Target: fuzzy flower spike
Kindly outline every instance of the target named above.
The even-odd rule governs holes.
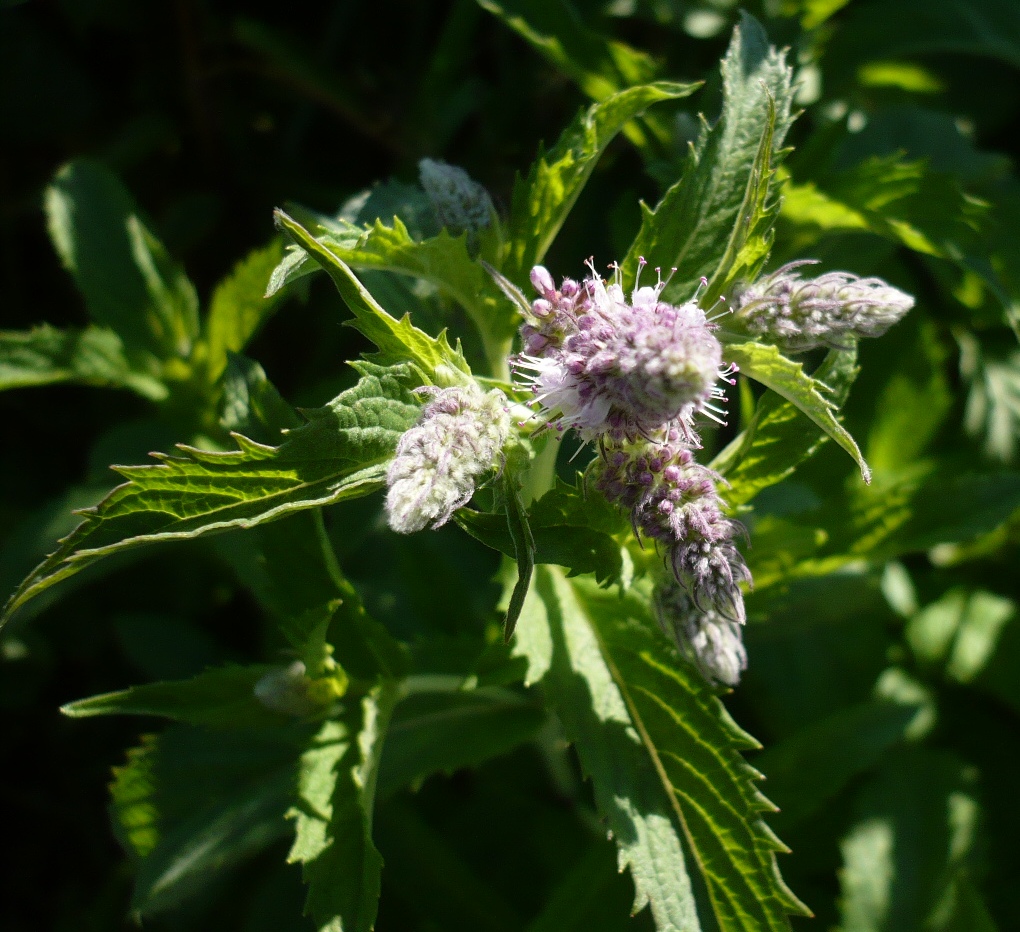
[[[769,340],[787,351],[798,352],[821,346],[844,348],[848,337],[880,337],[914,305],[914,298],[876,277],[864,278],[842,271],[829,272],[815,278],[805,279],[797,270],[806,265],[815,264],[815,260],[800,260],[783,266],[770,275],[740,290],[736,296],[736,318],[752,336]]]
[[[589,259],[590,276],[580,283],[566,278],[558,290],[546,268],[537,265],[530,277],[540,296],[531,306],[531,316],[522,329],[526,352],[517,357],[514,366],[551,423],[559,429],[575,428],[585,441],[647,438],[671,421],[680,424],[688,442],[697,443],[692,423],[695,413],[704,412],[713,417],[724,412],[713,403],[725,398],[716,381],[733,375],[733,367],[722,367],[722,347],[713,332],[717,327],[693,300],[677,307],[659,299],[669,279],[659,278],[655,286],[640,286],[640,278],[628,300],[622,288],[619,266],[609,284],[598,275]]]

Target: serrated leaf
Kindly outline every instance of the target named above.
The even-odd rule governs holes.
[[[726,478],[725,500],[733,508],[748,503],[762,490],[783,480],[793,473],[799,464],[816,453],[829,435],[815,423],[808,424],[798,406],[773,391],[759,400],[751,425],[714,458],[710,466]],[[828,387],[828,402],[835,406],[843,405],[859,370],[856,364],[857,353],[855,348],[851,350],[831,350],[810,378]]]
[[[438,368],[470,375],[470,371],[459,348],[451,348],[444,332],[437,338],[432,337],[412,325],[408,317],[397,320],[387,313],[361,284],[344,261],[332,252],[328,244],[320,243],[301,225],[278,209],[275,215],[279,225],[328,272],[355,318],[353,325],[380,349],[374,358],[379,363],[415,362],[430,378]]]
[[[466,236],[452,236],[444,230],[436,236],[422,240],[413,239],[402,219],[394,216],[388,225],[377,219],[372,226],[363,227],[344,220],[334,220],[317,238],[332,254],[355,270],[386,270],[414,276],[435,285],[462,306],[480,333],[492,366],[507,354],[509,341],[520,324],[519,315],[502,297],[493,280],[469,253]],[[272,288],[280,287],[297,275],[300,266],[292,253],[286,257],[274,276]]]
[[[545,712],[524,697],[508,689],[493,687],[468,690],[427,690],[428,677],[419,677],[408,683],[417,690],[397,704],[387,735],[380,767],[378,792],[381,797],[409,785],[416,785],[433,774],[444,773],[449,774],[463,768],[476,766],[494,757],[502,755],[535,736],[546,720]]]
[[[294,820],[296,836],[288,860],[302,864],[302,874],[308,889],[305,914],[312,916],[320,932],[369,932],[374,926],[379,894],[382,859],[372,841],[371,832],[376,780],[384,736],[396,696],[395,686],[383,684],[364,697],[360,705],[349,704],[342,717],[325,722],[301,758],[297,802],[287,815]]]
[[[737,753],[758,745],[738,728],[694,670],[681,662],[649,617],[647,605],[632,591],[624,596],[598,588],[590,579],[567,580],[557,569],[539,568],[529,610],[549,627],[554,655],[542,681],[593,784],[596,801],[620,849],[620,866],[631,868],[636,890],[635,910],[649,902],[658,930],[697,930],[707,908],[722,931],[789,930],[788,914],[807,912],[780,880],[773,855],[783,847],[760,819],[772,807],[752,785],[758,775]],[[698,889],[706,892],[709,902],[699,902]]]
[[[141,219],[137,206],[115,176],[100,164],[79,159],[64,166],[55,177],[44,198],[50,236],[65,267],[72,273],[85,299],[91,318],[98,324],[114,330],[130,350],[147,350],[159,359],[188,356],[198,333],[198,301],[193,285]]]
[[[407,387],[416,381],[408,366],[385,368],[359,362],[362,379],[324,408],[306,412],[310,422],[291,432],[279,447],[260,444],[236,434],[237,451],[211,452],[182,446],[174,457],[160,454],[156,465],[117,468],[129,481],[113,490],[97,507],[84,511],[85,520],[20,586],[4,608],[4,622],[24,602],[104,556],[143,544],[191,538],[230,528],[250,528],[304,509],[315,508],[374,491],[382,485],[385,468],[400,435],[417,421],[420,409]]]
[[[137,864],[132,908],[143,916],[172,908],[201,893],[207,885],[225,877],[230,870],[285,836],[288,828],[284,815],[293,789],[303,733],[300,729],[262,729],[258,732],[213,732],[176,725],[157,735],[145,735],[140,746],[129,751],[126,765],[114,769],[111,812],[116,833]]]
[[[749,190],[763,136],[772,131],[770,169],[777,163],[790,121],[792,69],[785,63],[784,56],[769,45],[764,29],[751,17],[743,13],[722,64],[723,104],[719,121],[710,129],[705,123],[681,179],[668,190],[653,212],[642,204],[642,224],[622,266],[626,282],[634,280],[642,256],[652,268],[679,269],[663,293],[673,300],[689,300],[702,277],[713,277],[725,254]],[[771,128],[771,106],[775,106],[775,123]]]
[[[229,275],[218,284],[214,290],[204,328],[204,335],[208,354],[207,363],[210,382],[215,382],[226,365],[228,354],[240,352],[277,308],[282,296],[276,294],[266,295],[267,285],[273,272],[283,257],[283,245],[278,239],[268,245],[255,250],[236,265]]]
[[[26,332],[0,331],[0,391],[15,388],[65,383],[129,389],[150,400],[161,401],[167,397],[168,391],[150,357],[140,353],[129,354],[119,336],[111,330],[92,326],[81,329],[58,329],[44,325]]]
[[[853,458],[858,465],[865,483],[870,482],[870,471],[855,441],[836,418],[836,407],[826,384],[807,375],[801,363],[796,363],[783,356],[775,346],[748,342],[744,343],[727,343],[724,347],[724,358],[738,365],[743,374],[760,382],[795,405]]]
[[[512,281],[522,282],[533,265],[541,262],[581,192],[603,151],[625,124],[654,103],[688,96],[701,85],[657,82],[622,91],[582,112],[549,152],[540,154],[531,167],[527,178],[515,184],[507,230],[508,254],[504,271]]]
[[[240,728],[285,723],[286,717],[267,708],[256,696],[255,685],[268,674],[280,668],[269,665],[230,666],[208,669],[191,679],[134,686],[127,689],[71,702],[61,707],[61,713],[73,718],[120,714],[164,717],[185,724],[225,728]]]

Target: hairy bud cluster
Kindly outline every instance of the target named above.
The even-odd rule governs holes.
[[[635,532],[658,542],[663,547],[669,567],[698,610],[713,613],[741,624],[746,619],[740,582],[750,582],[750,574],[732,538],[743,531],[743,525],[725,516],[716,487],[717,475],[694,460],[693,452],[684,444],[682,431],[674,427],[662,431],[656,442],[608,447],[594,471],[596,484],[609,500],[629,511]]]
[[[491,197],[483,186],[476,182],[461,168],[426,158],[419,161],[419,175],[421,184],[442,226],[454,233],[466,232],[477,233],[489,227],[495,212]]]
[[[704,611],[696,605],[688,592],[671,580],[659,582],[653,593],[653,607],[658,621],[664,632],[673,639],[682,655],[695,664],[704,677],[712,684],[736,685],[747,666],[747,656],[742,637],[742,628],[740,624],[712,609]]]
[[[914,298],[877,278],[862,278],[847,272],[830,272],[813,279],[803,279],[796,270],[814,260],[803,260],[785,265],[769,276],[741,290],[736,297],[738,317],[751,335],[772,341],[783,349],[796,352],[823,346],[842,348],[849,336],[880,337],[914,305]]]
[[[677,307],[659,300],[665,282],[660,281],[655,287],[635,287],[628,302],[618,279],[608,285],[595,272],[581,284],[566,278],[558,290],[547,270],[539,265],[530,276],[540,297],[531,304],[531,317],[522,330],[526,352],[517,358],[515,365],[552,422],[560,428],[575,428],[585,441],[607,437],[618,440],[646,436],[676,419],[687,426],[688,440],[695,438],[690,425],[694,414],[712,406],[711,401],[723,397],[715,387],[722,363],[722,347],[713,332],[716,328],[694,301]]]
[[[474,493],[479,477],[499,465],[499,457],[511,429],[506,396],[496,389],[486,393],[473,386],[426,390],[433,396],[423,409],[419,423],[402,435],[387,473],[386,507],[390,528],[400,533],[412,533],[428,527],[438,528],[447,522],[456,510],[466,504]]]

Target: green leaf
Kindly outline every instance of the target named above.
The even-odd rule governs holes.
[[[588,28],[586,22],[571,5],[563,0],[478,0],[480,6],[499,18],[552,63],[578,84],[582,91],[595,100],[602,100],[628,87],[649,82],[655,75],[655,64],[649,56],[618,41],[610,40]]]
[[[476,766],[491,758],[505,754],[518,745],[533,738],[546,721],[546,714],[542,709],[513,691],[497,687],[450,690],[450,677],[413,677],[405,687],[414,691],[397,705],[388,731],[380,767],[378,794],[383,797],[407,785],[415,786],[431,775],[441,773],[450,774],[462,768]],[[447,688],[431,691],[427,688],[434,679]]]
[[[267,246],[255,250],[235,266],[230,275],[220,282],[213,293],[204,329],[204,335],[208,355],[207,364],[210,382],[215,382],[226,365],[228,354],[240,352],[275,311],[283,297],[278,294],[266,295],[267,283],[283,256],[282,242],[275,240]]]
[[[116,833],[137,864],[132,908],[143,916],[170,909],[198,895],[209,884],[224,877],[229,870],[286,836],[288,827],[283,815],[293,792],[301,731],[262,728],[259,732],[213,732],[176,725],[157,735],[145,736],[141,745],[129,751],[126,765],[114,769],[111,812]]]
[[[751,501],[760,491],[781,481],[793,473],[799,464],[816,453],[829,436],[814,422],[808,423],[800,408],[776,392],[768,392],[759,400],[751,424],[714,458],[710,467],[725,477],[727,484],[724,495],[729,507],[738,507]],[[843,405],[859,370],[856,364],[856,348],[852,350],[831,350],[810,378],[828,387],[828,402],[835,406]]]
[[[825,383],[811,377],[804,372],[802,364],[793,362],[781,354],[776,347],[751,342],[743,343],[728,343],[723,347],[726,360],[736,363],[743,374],[760,382],[795,405],[853,458],[860,468],[863,480],[870,483],[871,473],[855,441],[837,419],[835,405],[828,395],[830,390]]]
[[[693,669],[682,663],[650,618],[646,603],[633,592],[622,596],[598,588],[590,579],[567,580],[557,570],[540,567],[529,603],[530,622],[548,625],[553,652],[543,683],[593,785],[597,805],[619,847],[621,867],[630,867],[636,886],[635,910],[650,902],[658,930],[700,929],[698,910],[710,910],[720,930],[789,930],[788,914],[808,912],[780,881],[773,855],[784,847],[760,820],[763,813],[774,809],[752,785],[758,775],[738,754],[758,745],[739,729]]]
[[[926,701],[906,702],[875,700],[846,707],[769,748],[754,760],[754,766],[767,777],[770,797],[781,808],[777,820],[784,828],[802,822],[816,813],[855,778],[875,767],[893,747],[914,735],[926,716],[929,722],[934,713],[932,697]]]
[[[294,820],[296,836],[288,861],[302,863],[302,874],[308,889],[305,913],[312,916],[320,932],[369,932],[374,926],[379,894],[382,859],[372,841],[371,832],[376,780],[384,736],[396,697],[395,687],[383,684],[364,697],[360,705],[350,704],[342,717],[326,722],[301,757],[297,802],[287,815]]]
[[[515,183],[507,232],[509,252],[504,272],[512,281],[523,282],[533,265],[541,262],[581,192],[604,149],[627,122],[656,102],[687,97],[700,85],[657,82],[622,91],[581,113],[548,153],[540,153],[525,179]]]
[[[140,218],[138,208],[115,176],[98,163],[82,159],[63,166],[44,195],[50,236],[65,267],[71,272],[83,294],[92,320],[115,331],[130,350],[147,350],[159,359],[189,356],[198,332],[198,302],[194,287]]]
[[[681,179],[668,190],[653,212],[642,204],[642,224],[622,266],[626,281],[634,281],[642,256],[652,268],[679,269],[664,292],[668,298],[689,300],[702,277],[714,277],[730,245],[751,234],[764,235],[771,222],[771,208],[766,208],[762,190],[779,156],[790,121],[792,69],[786,64],[783,55],[770,46],[762,27],[751,17],[743,13],[722,64],[723,104],[720,119],[710,130],[705,123]],[[761,152],[762,138],[771,135],[771,152],[767,161]],[[755,215],[759,200],[765,213],[749,229],[744,225]],[[762,248],[749,238],[745,261],[756,263],[750,252]],[[737,262],[739,248],[731,260]]]
[[[470,371],[459,348],[451,348],[444,333],[435,339],[413,326],[407,316],[399,321],[387,313],[360,283],[343,260],[333,253],[328,244],[320,243],[305,228],[278,209],[275,215],[279,225],[328,272],[355,317],[354,326],[378,347],[379,352],[374,359],[380,363],[413,361],[430,377],[440,368],[452,374],[456,372],[469,375]]]
[[[454,237],[444,230],[434,237],[415,241],[400,217],[394,217],[390,226],[377,219],[372,226],[364,227],[342,220],[330,221],[329,228],[316,238],[334,256],[355,270],[386,270],[414,276],[435,285],[461,305],[480,333],[492,368],[498,361],[501,367],[512,337],[520,323],[519,315],[504,299],[490,276],[469,254],[466,235]],[[281,265],[282,273],[274,276],[271,289],[280,287],[300,268],[290,254]]]
[[[0,390],[61,383],[70,383],[115,388],[126,388],[150,400],[161,401],[167,397],[168,391],[151,361],[139,353],[128,354],[119,335],[102,327],[61,330],[44,325],[27,332],[0,331]]]
[[[842,842],[843,868],[840,872],[842,927],[847,932],[880,932],[910,929],[944,929],[955,884],[973,863],[977,853],[980,810],[976,798],[975,773],[947,752],[913,749],[903,751],[862,790],[856,807],[854,824]]]
[[[268,674],[281,669],[270,665],[230,666],[209,669],[188,680],[134,686],[127,689],[71,702],[61,707],[62,713],[74,719],[116,714],[159,716],[186,724],[225,728],[241,728],[286,722],[286,717],[268,708],[256,697],[256,685]]]
[[[371,492],[382,486],[386,465],[401,433],[417,422],[419,406],[407,388],[414,380],[408,366],[386,369],[366,363],[357,363],[362,379],[324,408],[308,411],[309,423],[289,433],[280,447],[260,444],[236,434],[237,451],[213,453],[182,445],[177,456],[158,455],[156,465],[117,468],[128,481],[115,489],[99,505],[83,512],[85,520],[21,585],[5,606],[4,621],[24,602],[104,556],[152,542],[186,539],[230,528],[250,528],[300,510],[318,507]]]
[[[625,538],[631,533],[625,517],[598,492],[560,483],[532,505],[528,514],[528,521],[534,544],[534,559],[536,563],[560,565],[569,570],[570,575],[594,573],[598,581],[603,584],[619,580],[624,570],[622,546],[617,538]],[[468,533],[483,543],[511,557],[516,555],[515,546],[503,516],[461,509],[455,517],[456,522]]]

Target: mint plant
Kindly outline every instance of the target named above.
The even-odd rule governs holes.
[[[215,290],[207,306],[112,174],[93,162],[74,161],[56,176],[45,198],[52,241],[83,295],[93,323],[77,330],[38,329],[0,335],[0,379],[5,389],[61,382],[126,389],[143,398],[181,442],[146,465],[114,465],[123,482],[77,512],[80,520],[16,587],[2,614],[12,626],[86,577],[157,548],[196,547],[228,568],[267,619],[263,663],[215,663],[193,676],[135,685],[64,704],[65,716],[147,715],[170,722],[132,747],[110,784],[113,827],[135,866],[132,910],[148,921],[199,905],[221,879],[263,858],[300,867],[307,928],[358,931],[387,926],[389,862],[433,843],[433,828],[414,813],[411,792],[463,769],[495,775],[510,756],[534,749],[542,781],[568,803],[569,837],[588,851],[537,908],[530,929],[585,928],[585,897],[614,904],[604,920],[672,932],[787,929],[812,912],[782,875],[774,817],[795,831],[890,747],[930,735],[935,704],[927,687],[897,664],[882,667],[871,698],[765,750],[737,724],[742,677],[783,678],[776,659],[758,672],[744,635],[817,581],[856,588],[860,566],[881,567],[881,591],[906,620],[905,639],[919,661],[964,684],[983,668],[969,666],[964,629],[1008,611],[990,596],[953,593],[921,609],[900,556],[993,531],[1019,493],[1009,478],[955,476],[966,498],[934,529],[909,510],[943,485],[948,469],[898,461],[894,398],[863,427],[879,460],[878,482],[840,413],[858,373],[858,341],[890,334],[916,303],[913,294],[861,268],[833,270],[819,231],[835,229],[884,172],[843,178],[842,204],[791,170],[794,70],[754,18],[742,14],[721,64],[721,113],[700,127],[683,161],[667,159],[670,109],[701,86],[659,80],[644,56],[618,45],[607,73],[589,73],[527,21],[485,2],[595,98],[516,181],[507,207],[460,167],[423,158],[417,188],[385,184],[328,216],[294,204],[275,211],[279,239],[249,255]],[[273,312],[303,295],[325,271],[370,350],[347,362],[351,384],[316,408],[291,406],[246,349]],[[557,240],[607,149],[623,136],[665,184],[657,206],[644,206],[618,261],[557,268]],[[880,773],[843,840],[845,929],[877,929],[863,879],[883,822],[868,818],[927,778],[952,804],[960,851],[975,817],[965,767],[917,746]],[[933,929],[961,928],[985,911],[965,869],[950,859]],[[877,196],[857,211],[872,233],[976,273],[970,259],[904,230]],[[488,560],[489,575],[443,587],[439,550],[451,540]],[[809,482],[827,446],[850,458],[858,474],[819,500]],[[447,628],[396,611],[418,572]],[[446,895],[485,904],[486,890],[455,878]],[[784,815],[762,793],[759,770],[778,775]],[[395,205],[389,217],[362,213],[380,191]],[[383,567],[396,536],[407,539],[409,559]],[[435,856],[457,878],[472,876],[455,859]],[[839,617],[839,595],[810,602]],[[357,579],[357,550],[376,567]]]

